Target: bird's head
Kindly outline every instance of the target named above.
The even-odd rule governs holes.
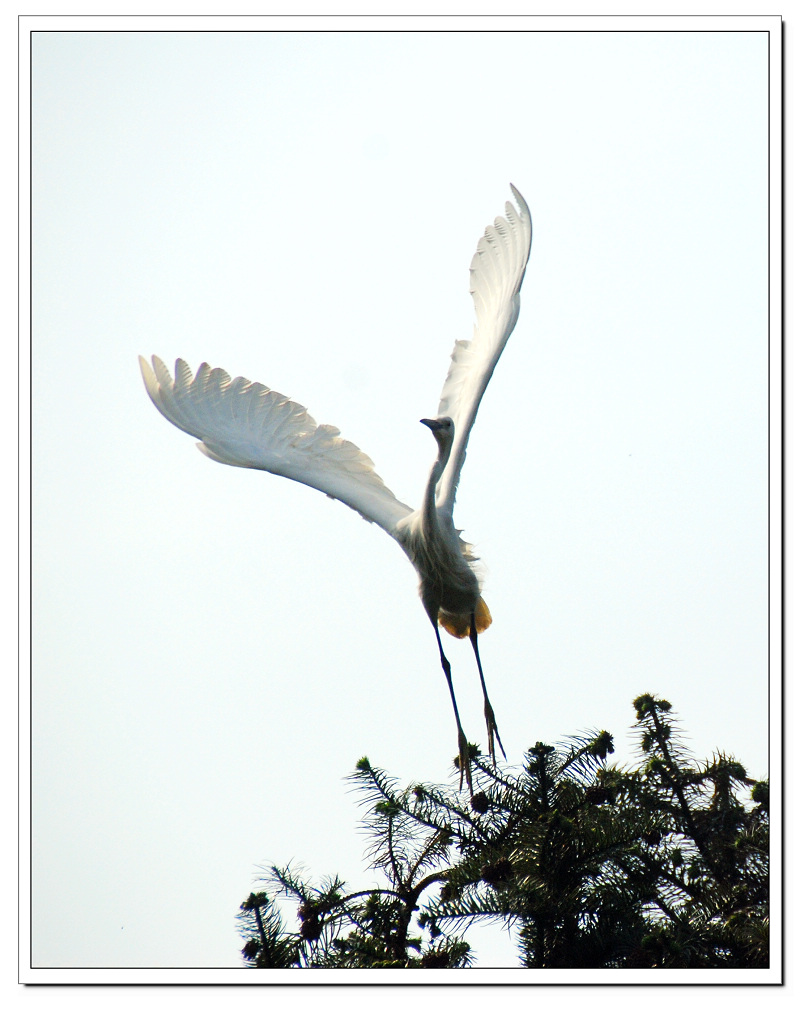
[[[439,417],[435,419],[428,419],[424,418],[419,421],[430,428],[440,448],[449,450],[452,445],[455,430],[452,418],[448,417]]]

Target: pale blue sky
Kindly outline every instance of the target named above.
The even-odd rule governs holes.
[[[493,378],[472,437],[454,516],[484,560],[493,622],[481,652],[505,747],[516,763],[529,745],[601,726],[615,734],[619,760],[632,757],[630,700],[648,690],[672,699],[697,755],[731,751],[758,777],[767,773],[767,35],[754,33],[37,34],[33,52],[34,961],[44,965],[239,965],[235,915],[261,864],[301,861],[317,876],[337,872],[363,886],[361,812],[343,780],[362,754],[405,781],[447,779],[456,745],[447,691],[411,567],[384,533],[318,493],[268,475],[214,465],[151,407],[138,373],[137,354],[211,362],[292,396],[365,450],[393,492],[417,503],[435,450],[418,418],[434,414],[453,342],[472,333],[467,269],[479,235],[517,186],[531,207],[534,236],[519,322]],[[469,646],[448,643],[466,731],[483,738],[480,691]],[[514,960],[495,933],[473,936],[481,961]]]

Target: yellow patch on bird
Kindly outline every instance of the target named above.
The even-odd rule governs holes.
[[[438,617],[439,625],[445,629],[448,633],[457,638],[463,638],[469,636],[470,626],[470,614],[455,614],[440,610]],[[489,609],[483,599],[479,596],[475,611],[475,617],[477,632],[482,633],[491,625],[492,619]]]

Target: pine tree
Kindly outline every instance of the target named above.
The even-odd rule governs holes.
[[[465,935],[473,922],[495,921],[516,931],[522,965],[543,968],[673,967],[678,968],[755,968],[768,966],[768,786],[750,779],[739,761],[721,753],[702,763],[692,760],[682,745],[669,701],[645,694],[634,701],[641,754],[639,765],[625,768],[609,764],[614,739],[605,730],[555,747],[538,742],[527,753],[521,770],[495,766],[471,747],[475,790],[469,799],[450,787],[417,784],[402,791],[388,775],[362,758],[352,776],[364,801],[371,870],[382,875],[383,886],[350,893],[338,877],[315,884],[291,868],[271,867],[266,891],[251,895],[242,907],[245,961],[256,967],[460,968],[473,962]],[[298,930],[286,930],[277,903],[282,896],[297,902]]]

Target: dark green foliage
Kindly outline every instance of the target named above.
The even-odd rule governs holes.
[[[289,935],[286,935],[280,916],[270,903],[265,892],[252,893],[241,906],[240,918],[245,933],[249,934],[255,931],[255,935],[249,937],[241,952],[249,965],[259,968],[290,968],[298,964],[299,950]]]
[[[642,757],[639,767],[618,768],[608,763],[614,741],[608,732],[577,738],[558,748],[540,742],[528,750],[521,770],[495,767],[474,752],[474,794],[469,798],[451,788],[418,784],[404,790],[363,757],[352,776],[364,799],[371,870],[381,873],[384,886],[349,894],[338,878],[313,886],[289,868],[272,868],[267,880],[269,891],[251,895],[243,907],[246,962],[257,967],[455,968],[470,965],[470,948],[462,936],[474,921],[496,921],[515,930],[523,966],[549,968],[762,968],[768,965],[768,785],[749,778],[740,763],[722,753],[703,763],[689,759],[680,743],[669,702],[646,694],[633,702]],[[280,896],[297,901],[298,930],[285,931],[276,903]]]

